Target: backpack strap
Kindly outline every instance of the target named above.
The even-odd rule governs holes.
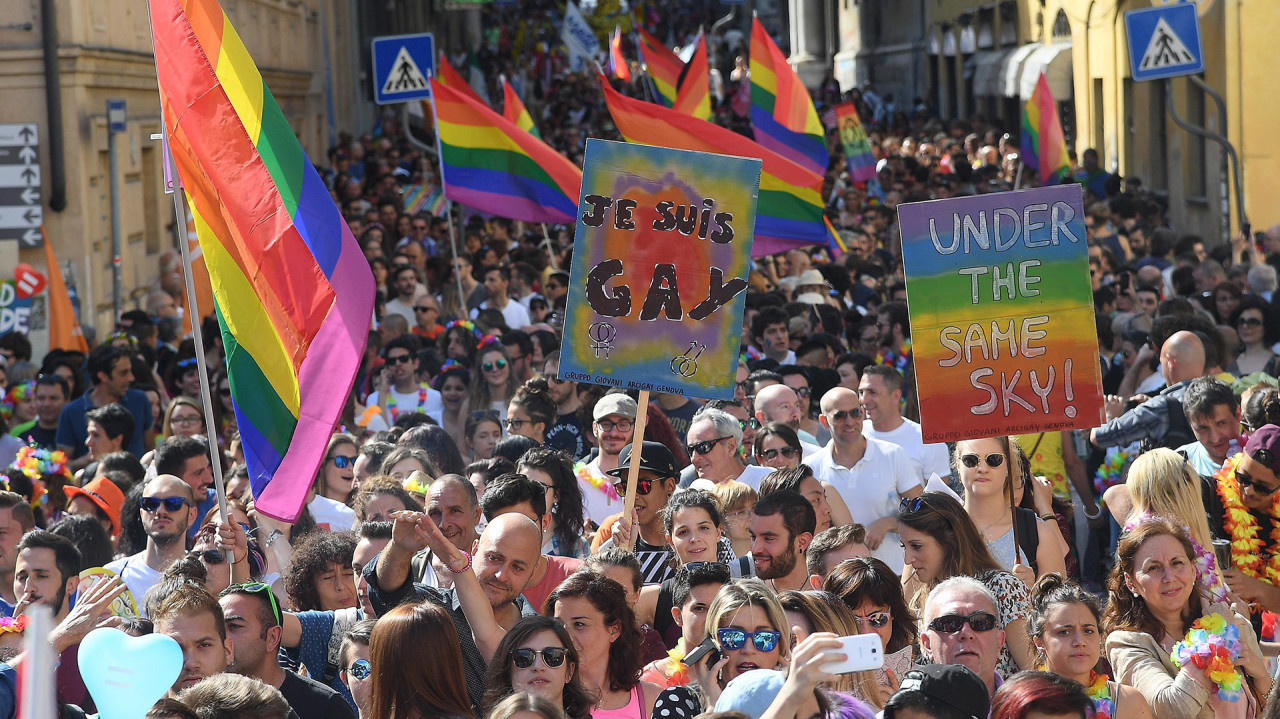
[[[1037,553],[1039,541],[1038,530],[1038,519],[1033,511],[1022,507],[1015,507],[1015,521],[1018,525],[1018,533],[1019,547],[1024,558],[1024,562],[1038,575]]]

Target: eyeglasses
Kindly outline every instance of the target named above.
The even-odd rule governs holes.
[[[283,617],[280,609],[270,585],[262,582],[246,582],[239,584],[232,584],[222,591],[218,596],[225,596],[231,593],[246,593],[254,595],[258,595],[265,594],[268,598],[277,625],[282,625]]]
[[[849,411],[841,410],[835,411],[829,415],[830,419],[835,422],[842,422],[848,419],[857,420],[863,418],[863,409],[860,407]]]
[[[193,550],[190,554],[200,560],[209,565],[220,565],[226,561],[226,556],[220,549],[209,549],[207,550]]]
[[[688,449],[691,454],[706,455],[720,442],[730,438],[731,437],[721,437],[714,439],[708,440],[688,445]]]
[[[404,354],[402,355],[388,356],[386,359],[386,364],[391,365],[406,363],[411,363],[413,359],[411,354]]]
[[[198,416],[194,417],[190,416],[184,417],[171,417],[170,424],[176,426],[191,426],[203,422],[203,418]]]
[[[162,504],[167,512],[175,512],[180,511],[183,507],[193,504],[187,498],[179,496],[172,497],[143,497],[140,501],[140,506],[142,510],[150,513],[155,513]]]
[[[1263,323],[1261,319],[1252,317],[1242,317],[1237,321],[1237,326],[1260,327]]]
[[[531,423],[531,421],[517,418],[508,418],[505,422],[506,428],[510,431],[517,431],[526,423]]]
[[[947,634],[952,634],[960,631],[966,623],[976,632],[986,632],[994,629],[997,622],[997,617],[988,612],[976,612],[967,616],[955,614],[944,615],[936,618],[929,623],[928,628],[934,631]]]
[[[494,362],[485,362],[482,366],[483,372],[491,372],[496,369],[500,370],[505,369],[508,365],[507,361],[503,359],[499,359]]]
[[[544,665],[550,668],[558,668],[564,664],[567,654],[567,649],[562,647],[547,647],[540,650],[530,649],[517,649],[512,651],[511,655],[513,664],[516,668],[525,669],[532,667],[537,657],[541,655]]]
[[[640,496],[645,496],[651,493],[655,480],[653,479],[638,479],[636,494]],[[625,495],[627,491],[627,484],[625,480],[613,483],[615,491],[620,497]]]
[[[768,652],[775,650],[778,646],[781,638],[781,633],[777,631],[767,630],[752,632],[734,628],[719,628],[717,632],[717,637],[722,648],[728,650],[737,650],[742,648],[749,638],[757,651]]]
[[[421,313],[425,313],[431,311],[438,311],[437,307],[433,307],[425,306],[427,307],[419,306],[415,306],[415,311]]]
[[[753,417],[747,420],[739,420],[739,425],[744,431],[748,429],[759,429],[760,425],[759,420]]]
[[[776,459],[779,454],[788,459],[796,457],[800,454],[800,450],[789,446],[787,447],[763,450],[757,455],[767,461],[772,461]]]
[[[351,457],[340,455],[330,457],[330,459],[338,469],[344,469],[349,467],[353,467],[357,459],[356,457]]]
[[[874,629],[881,629],[888,625],[891,619],[891,615],[887,612],[876,612],[864,617],[862,616],[854,615],[854,619],[858,626],[862,627],[864,623]]]
[[[615,422],[607,420],[598,420],[596,423],[603,432],[608,432],[617,431],[625,433],[631,431],[634,425],[632,420],[624,420]]]
[[[1005,459],[1003,453],[992,453],[985,456],[985,462],[989,468],[999,468],[1003,463]],[[971,469],[977,467],[982,459],[977,454],[970,453],[961,455],[960,459],[963,465]]]
[[[348,667],[347,672],[351,677],[359,681],[363,681],[369,677],[371,673],[371,666],[369,661],[364,659],[360,659],[355,661]]]
[[[749,516],[752,512],[752,508],[745,508],[726,513],[723,517],[727,520],[736,520],[734,521],[742,520]]]

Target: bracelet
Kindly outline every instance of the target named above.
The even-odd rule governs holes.
[[[270,548],[275,542],[278,539],[285,534],[279,529],[273,529],[268,535],[264,542],[264,547]]]
[[[1104,511],[1101,504],[1097,504],[1098,510],[1096,513],[1091,515],[1086,511],[1082,509],[1083,512],[1086,518],[1090,520],[1096,519],[1102,516]]]
[[[471,565],[472,556],[469,552],[462,551],[462,554],[466,560],[461,569],[456,569],[451,564],[447,566],[450,571],[455,574],[460,574],[469,570]]]
[[[1040,519],[1047,521],[1056,523],[1057,519],[1056,515],[1051,513],[1048,513],[1040,515]]]

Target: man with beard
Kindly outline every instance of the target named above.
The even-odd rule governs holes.
[[[583,457],[587,451],[587,445],[579,412],[581,405],[577,392],[577,382],[559,379],[558,374],[560,353],[556,351],[548,355],[544,362],[543,375],[548,380],[548,393],[556,405],[557,418],[545,434],[546,445],[564,452],[572,459]]]
[[[14,576],[18,553],[17,546],[25,534],[33,529],[35,525],[33,512],[28,502],[23,496],[13,492],[0,491],[0,615],[7,616],[12,615],[15,604],[21,593],[14,590]]]
[[[141,611],[147,593],[161,578],[166,568],[185,554],[187,529],[196,520],[196,507],[191,486],[176,476],[161,474],[145,485],[140,503],[140,513],[147,540],[146,548],[134,555],[111,562],[105,567],[121,576]]]
[[[622,499],[612,493],[612,478],[607,474],[619,465],[620,452],[631,443],[638,406],[636,400],[621,392],[610,392],[595,403],[593,410],[593,420],[592,429],[599,452],[596,457],[576,470],[587,516],[594,523],[598,525],[622,508]]]
[[[175,640],[183,650],[183,664],[181,672],[167,695],[174,698],[182,691],[198,684],[204,679],[225,672],[233,659],[233,642],[227,635],[223,611],[216,598],[198,584],[183,581],[174,583],[169,592],[153,603],[151,618],[155,634],[165,635]]]
[[[537,613],[521,595],[539,560],[543,533],[537,523],[520,513],[509,513],[494,518],[486,527],[469,562],[449,561],[467,554],[447,542],[425,513],[401,511],[395,518],[392,541],[378,557],[364,569],[369,586],[369,600],[379,616],[402,603],[430,601],[449,613],[457,630],[469,700],[478,711],[486,689],[485,681],[486,663],[496,646],[496,641],[483,653],[462,606],[457,590],[440,590],[410,581],[411,562],[415,554],[429,547],[437,554],[447,555],[446,562],[457,583],[463,573],[472,571],[498,625],[509,630],[521,617]],[[467,589],[475,589],[474,584],[468,582]]]
[[[800,591],[809,587],[809,575],[804,555],[815,533],[817,519],[812,504],[803,496],[790,490],[781,490],[762,497],[754,507],[750,521],[751,550],[756,569],[756,576],[764,581],[777,593],[790,590]]]
[[[297,716],[309,719],[356,719],[351,706],[335,691],[317,682],[280,667],[277,657],[282,637],[282,614],[269,586],[257,584],[233,584],[221,592],[219,603],[223,611],[227,634],[232,641],[232,660],[226,671],[257,679],[279,690]]]
[[[63,621],[71,610],[70,598],[78,588],[81,554],[69,539],[38,528],[27,533],[17,545],[17,557],[12,589],[18,598],[15,614],[19,615],[32,605],[44,605],[53,612],[55,625]],[[62,651],[62,661],[56,671],[58,689],[64,701],[83,706],[88,696],[86,687],[77,669],[77,645]]]

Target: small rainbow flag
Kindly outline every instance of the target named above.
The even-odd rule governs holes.
[[[423,209],[429,212],[436,217],[443,217],[447,211],[447,203],[441,188],[434,186],[428,195],[423,205]]]
[[[632,79],[631,70],[623,53],[621,44],[622,36],[621,29],[616,27],[610,38],[609,70],[615,77],[629,83]]]
[[[824,131],[808,92],[758,18],[753,18],[750,52],[751,116],[755,139],[763,146],[819,174],[826,173],[829,157]]]
[[[224,346],[233,403],[256,507],[264,514],[290,523],[298,518],[363,358],[375,294],[373,277],[357,243],[242,42],[216,0],[149,0],[160,98],[170,149],[190,205],[211,281]]]
[[[639,35],[638,50],[658,96],[656,100],[665,107],[673,107],[678,97],[679,80],[684,64],[676,54],[641,26],[637,25],[636,29]]]
[[[600,79],[610,113],[619,132],[629,142],[696,151],[759,158],[763,161],[752,255],[757,257],[783,251],[800,245],[828,243],[828,231],[823,224],[822,177],[728,129],[655,104],[623,96],[611,87],[602,74]]]
[[[441,152],[441,173],[445,197],[481,211],[521,221],[569,224],[576,222],[577,200],[580,194],[581,171],[553,149],[481,103],[433,79],[431,83]]]
[[[514,89],[504,77],[502,81],[504,93],[503,116],[514,125],[540,139],[540,134],[527,109]]]
[[[1025,105],[1022,121],[1021,151],[1020,158],[1026,166],[1036,170],[1041,186],[1060,184],[1070,172],[1070,163],[1065,142],[1065,138],[1059,119],[1056,103],[1051,93],[1046,76],[1041,72],[1032,96]]]
[[[711,120],[711,111],[708,52],[705,35],[700,35],[697,46],[689,61],[684,67],[679,78],[677,99],[674,105],[674,109],[702,120]]]
[[[836,106],[833,110],[840,138],[846,154],[846,162],[851,182],[866,182],[876,177],[876,160],[869,140],[859,116],[854,102],[851,100]]]

